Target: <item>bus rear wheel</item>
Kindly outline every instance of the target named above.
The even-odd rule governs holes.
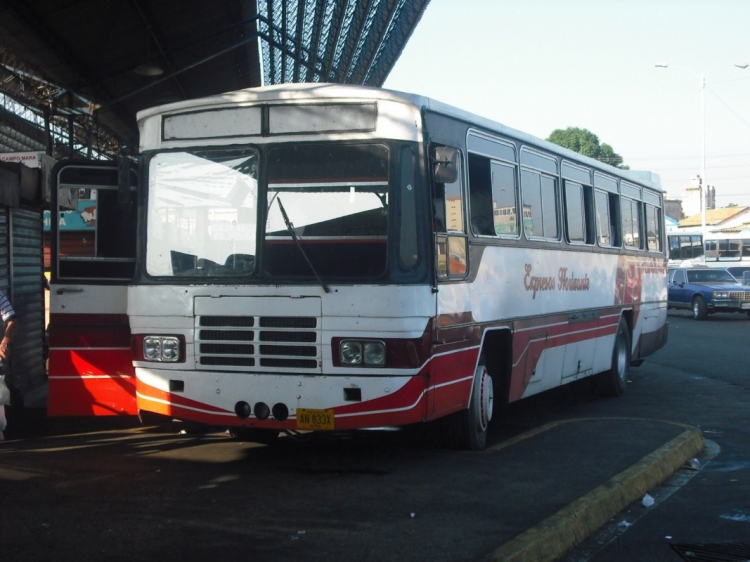
[[[475,372],[472,393],[468,408],[441,419],[440,426],[443,443],[449,448],[465,450],[480,451],[485,449],[489,424],[492,418],[494,405],[494,388],[492,379],[483,361],[480,361]]]
[[[629,328],[625,319],[621,317],[618,324],[612,355],[612,360],[611,369],[598,375],[598,379],[600,391],[607,397],[617,397],[623,394],[627,385],[631,360],[631,338]]]

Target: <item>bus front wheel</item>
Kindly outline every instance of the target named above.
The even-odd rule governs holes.
[[[494,388],[492,379],[483,361],[481,359],[475,372],[472,393],[468,408],[448,416],[440,420],[442,437],[445,445],[453,449],[478,451],[485,450],[489,423],[492,419],[494,404]]]

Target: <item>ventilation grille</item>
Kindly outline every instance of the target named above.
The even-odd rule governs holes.
[[[195,330],[196,368],[200,370],[221,370],[255,372],[321,372],[321,351],[319,319],[315,317],[227,316],[197,316]]]
[[[741,292],[743,291],[738,291],[736,292],[730,292],[729,295],[730,300],[745,301],[750,301],[750,291]]]

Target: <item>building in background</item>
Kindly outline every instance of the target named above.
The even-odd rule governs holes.
[[[701,192],[702,180],[700,176],[696,175],[691,180],[688,186],[683,190],[682,199],[682,209],[684,216],[689,217],[693,215],[700,214],[702,210],[702,194]],[[711,210],[716,208],[715,187],[708,185],[706,199],[706,211]]]

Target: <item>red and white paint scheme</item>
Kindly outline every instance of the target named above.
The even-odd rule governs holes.
[[[135,396],[135,374],[132,362],[129,325],[126,310],[127,288],[122,286],[108,287],[68,283],[54,285],[51,290],[56,292],[50,312],[49,336],[48,413],[52,416],[88,416],[137,415]]]
[[[53,193],[53,206],[57,220],[51,220],[51,268],[49,316],[48,411],[49,416],[103,416],[134,415],[138,413],[135,396],[135,374],[132,358],[129,321],[127,314],[127,285],[133,277],[135,258],[136,179],[134,171],[122,191],[127,191],[118,204],[118,165],[104,162],[83,164],[79,161],[60,161],[53,171],[57,186]],[[95,202],[100,220],[88,224],[78,221],[82,228],[65,230],[65,213],[75,213],[79,194]]]
[[[292,430],[338,431],[439,421],[449,446],[483,449],[495,402],[508,403],[586,376],[596,376],[605,394],[623,393],[629,368],[667,342],[666,265],[661,190],[639,178],[499,124],[424,97],[356,86],[301,84],[260,88],[168,105],[140,112],[140,217],[137,266],[127,288],[127,316],[132,337],[137,410],[218,426],[261,440]]]

